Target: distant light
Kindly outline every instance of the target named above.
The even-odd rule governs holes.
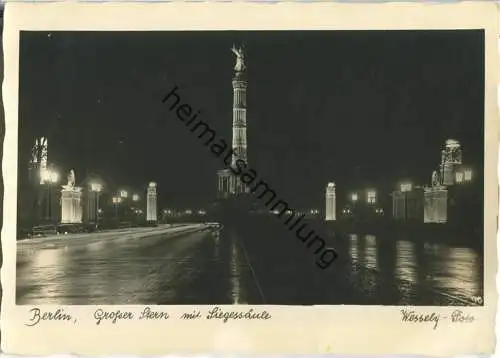
[[[122,197],[121,197],[116,196],[112,198],[112,200],[114,204],[118,204],[122,202]]]
[[[59,174],[55,171],[47,169],[40,169],[41,184],[50,183],[57,183],[59,180]]]
[[[329,182],[327,186],[330,188],[335,187],[335,183],[331,182]]]
[[[468,182],[472,180],[472,170],[468,169],[467,168],[464,172],[464,180]]]
[[[59,175],[58,173],[54,171],[50,171],[50,181],[53,183],[57,183],[59,180]]]
[[[351,193],[351,200],[354,202],[356,202],[358,199],[359,198],[357,193],[353,193],[352,195]]]
[[[371,189],[367,191],[367,203],[370,204],[375,204],[376,202],[376,191]]]
[[[157,186],[158,185],[154,182],[150,182],[148,186],[152,188]]]
[[[140,200],[140,196],[137,194],[133,194],[132,199],[134,201],[138,201]]]
[[[462,172],[456,172],[456,182],[458,183],[462,183],[464,180],[464,173]]]
[[[446,139],[445,146],[448,148],[456,148],[460,147],[460,142],[454,139],[448,139],[447,141]]]
[[[128,192],[124,190],[120,191],[120,197],[123,198],[127,198],[128,196]]]
[[[99,183],[92,182],[91,184],[90,182],[90,190],[94,192],[100,192],[102,189],[102,185]]]
[[[408,192],[412,190],[412,184],[410,183],[404,183],[400,185],[400,191],[403,192]]]
[[[184,212],[189,215],[192,214],[192,210],[189,209]]]

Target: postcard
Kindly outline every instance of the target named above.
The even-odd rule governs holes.
[[[3,34],[5,131],[3,139],[2,310],[1,315],[2,351],[11,354],[151,355],[216,353],[263,354],[418,354],[436,356],[493,353],[496,304],[498,181],[497,177],[499,118],[497,95],[499,61],[497,9],[493,3],[474,2],[443,5],[405,4],[336,4],[174,3],[6,3]]]

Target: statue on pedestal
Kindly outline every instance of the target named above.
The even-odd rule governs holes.
[[[76,180],[74,171],[75,170],[71,169],[67,177],[67,184],[63,186],[61,193],[61,223],[66,224],[73,224],[82,222],[81,192],[82,188],[80,187],[75,187]]]
[[[243,72],[246,68],[244,60],[244,53],[242,48],[237,48],[233,45],[232,50],[231,48],[232,52],[236,55],[236,63],[234,69],[235,71],[239,72]]]
[[[432,187],[433,187],[439,186],[440,182],[439,184],[439,176],[437,172],[438,171],[433,171],[432,176]]]
[[[74,187],[75,185],[76,177],[75,179],[75,174],[73,169],[71,169],[68,175],[68,180],[67,187]]]

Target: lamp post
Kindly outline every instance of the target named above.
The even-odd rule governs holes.
[[[102,184],[96,182],[92,182],[91,184],[90,182],[90,188],[91,192],[93,192],[96,197],[96,202],[93,208],[93,211],[95,211],[96,221],[97,222],[99,222],[99,199],[100,193],[102,190]]]
[[[410,183],[404,183],[400,185],[400,191],[404,193],[404,209],[405,207],[404,215],[404,219],[407,220],[408,220],[408,216],[407,203],[408,205],[407,195],[412,189],[412,184]]]
[[[42,183],[47,185],[48,192],[47,205],[47,219],[48,221],[52,221],[52,186],[58,182],[59,180],[59,174],[55,171],[51,169],[48,169],[42,172]]]
[[[112,199],[115,209],[115,214],[117,221],[118,219],[118,208],[120,204],[122,201],[122,197],[120,196],[114,196]]]
[[[353,218],[355,218],[357,213],[356,208],[356,204],[359,198],[358,194],[355,192],[350,195],[350,198],[352,202],[353,210],[352,209],[353,214]]]

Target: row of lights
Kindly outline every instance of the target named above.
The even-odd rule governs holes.
[[[118,195],[113,196],[112,200],[113,204],[117,205],[121,203],[126,199],[128,198],[129,194],[128,192],[124,190],[120,190],[118,194]],[[136,202],[140,200],[140,196],[137,194],[133,194],[132,197],[132,201]]]
[[[49,183],[56,184],[59,180],[59,174],[53,170],[47,169],[42,171],[41,172],[41,181],[44,183]],[[118,194],[113,197],[113,203],[117,204],[121,203],[124,199],[128,198],[128,192],[125,190],[120,190]],[[88,184],[91,192],[100,193],[103,189],[102,184],[97,182],[92,182]],[[135,203],[140,200],[140,196],[137,194],[132,194],[132,199]]]
[[[206,213],[206,211],[202,209],[203,210],[197,210],[187,209],[179,214],[183,215],[183,214],[187,215],[191,215],[194,213],[198,214],[199,215],[205,215]],[[163,212],[164,215],[173,215],[175,212],[172,210],[168,209],[164,209]]]
[[[314,215],[318,215],[320,213],[318,209],[311,209],[310,211],[309,209],[309,214]],[[272,210],[271,213],[277,215],[281,213],[281,211],[277,210]],[[292,210],[289,210],[285,211],[285,214],[291,215],[293,213]],[[299,214],[303,214],[300,212],[296,213]]]
[[[367,190],[366,199],[367,203],[371,204],[375,204],[376,202],[376,191],[372,189],[368,189],[370,190]],[[350,197],[350,198],[352,202],[356,202],[359,200],[359,196],[358,193],[352,193]]]
[[[456,172],[456,183],[470,182],[472,179],[472,171],[469,169],[465,169],[467,170]],[[368,204],[376,204],[376,191],[372,189],[368,189],[366,196],[366,200]],[[406,182],[400,184],[400,192],[409,192],[413,190],[413,186],[412,183]],[[358,193],[353,193],[349,196],[352,202],[356,202],[360,199]]]
[[[347,208],[349,207],[342,209],[342,213],[346,215],[351,214],[352,214],[352,212],[351,208]],[[376,214],[382,215],[384,212],[385,211],[381,208],[376,208],[375,211]]]

